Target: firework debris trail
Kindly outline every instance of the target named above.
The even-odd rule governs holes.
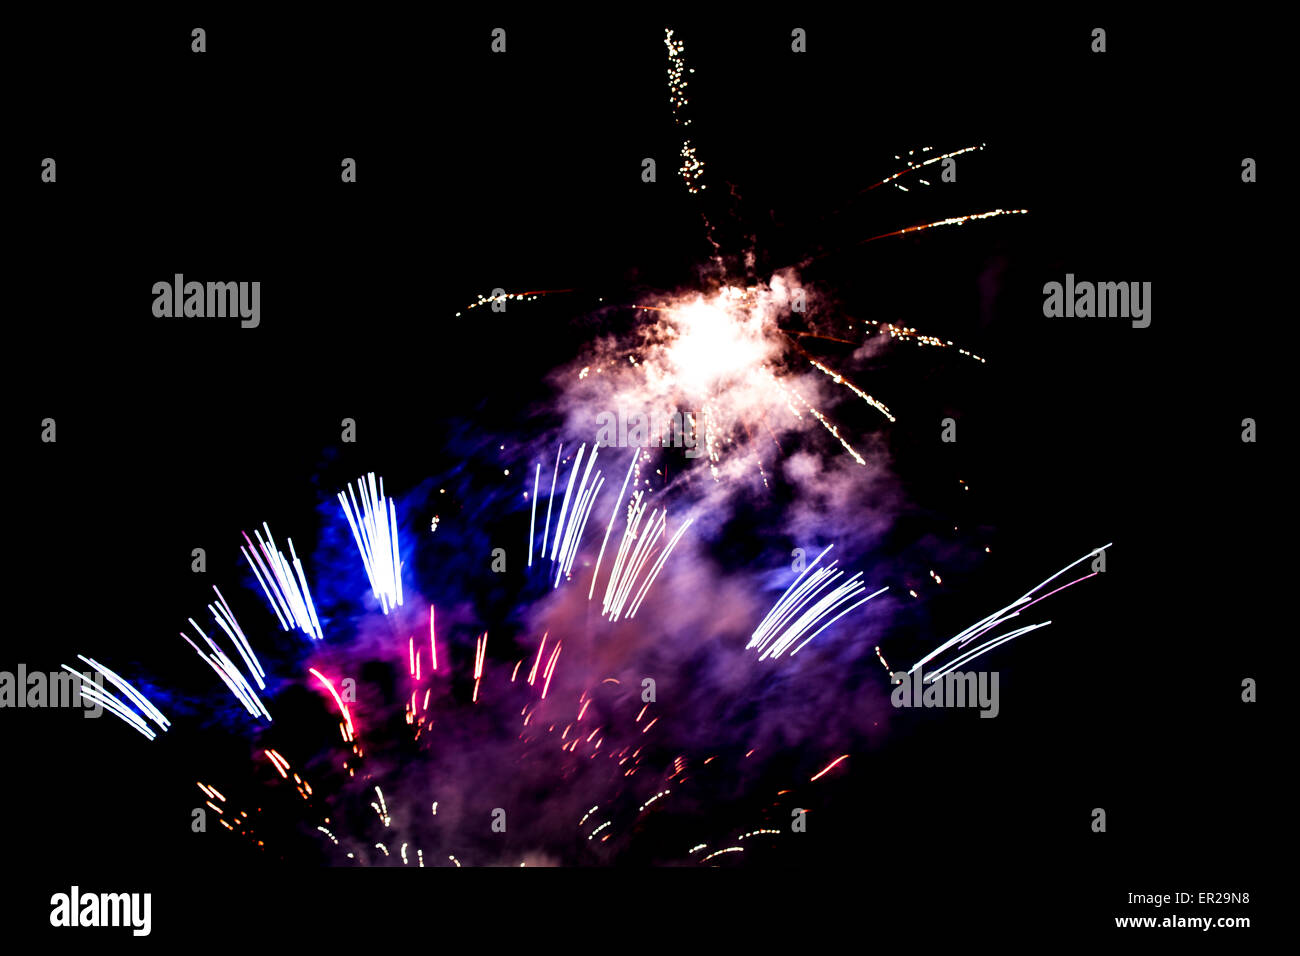
[[[1090,558],[1096,558],[1113,544],[1108,543],[1075,560],[1011,603],[969,626],[918,660],[907,672],[912,673],[954,647],[962,648],[1018,616],[1030,607],[1072,586],[1095,576],[1099,571],[1094,571],[1060,586],[1044,594],[1037,593],[1071,569]],[[1049,625],[1051,620],[1024,626],[994,637],[956,657],[932,672],[923,674],[924,681],[933,681],[989,651],[1026,633]]]
[[[150,727],[144,718],[151,719],[163,733],[170,728],[170,721],[141,693],[131,684],[95,659],[79,654],[77,658],[99,673],[121,691],[137,709],[133,709],[116,694],[65,664],[60,666],[78,679],[80,694],[108,710],[150,740],[156,739],[158,733]]]
[[[866,586],[859,581],[862,572],[858,572],[830,590],[825,590],[845,573],[835,570],[837,560],[818,570],[801,583],[805,574],[812,570],[832,548],[832,543],[801,572],[753,633],[747,648],[759,650],[759,660],[779,656],[792,644],[820,622],[826,622],[791,651],[791,656],[833,623],[857,607],[888,590],[887,586],[856,602],[828,620],[830,614],[866,591]],[[811,602],[809,609],[803,609]]]

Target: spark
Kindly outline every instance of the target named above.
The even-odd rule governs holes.
[[[539,462],[536,467],[533,496],[531,502],[530,530],[529,535],[528,567],[532,566],[533,555],[535,540],[535,529],[536,507],[538,487],[540,479],[540,470],[541,466]]]
[[[1014,209],[1008,210],[999,208],[994,210],[953,217],[922,224],[911,226],[862,240],[859,244],[863,244],[881,239],[908,234],[939,227],[955,225],[959,226],[967,222],[987,219],[1005,215],[1023,215],[1028,213],[1028,209]]]
[[[217,596],[218,602],[216,606],[208,605],[217,622],[228,635],[243,659],[259,688],[264,690],[266,685],[264,681],[265,673],[225,599],[214,584],[213,589]]]
[[[888,334],[891,339],[907,342],[913,342],[922,347],[954,348],[960,354],[983,364],[987,364],[987,360],[950,340],[944,340],[932,335],[919,332],[916,328],[897,325],[889,322],[882,322],[875,320],[868,320],[867,324],[877,327],[884,334]],[[867,334],[872,334],[868,329]]]
[[[290,765],[286,759],[275,750],[264,750],[265,754],[273,763],[283,779],[287,779],[288,773]]]
[[[709,860],[724,853],[737,852],[743,852],[743,847],[737,846],[727,848],[718,850],[701,859],[701,863],[707,862]]]
[[[534,684],[541,659],[549,632],[545,632],[543,636],[541,643],[539,647],[537,657],[534,662],[528,678],[528,682],[531,687]]]
[[[293,624],[314,640],[324,640],[301,563],[296,554],[292,540],[288,540],[292,561],[287,560],[277,547],[266,523],[262,523],[268,539],[264,543],[259,532],[255,530],[258,546],[254,548],[252,541],[243,533],[248,548],[241,546],[241,551],[252,568],[284,630],[289,631]]]
[[[822,412],[813,406],[796,391],[779,380],[772,373],[768,372],[769,379],[786,395],[789,409],[798,417],[802,417],[789,401],[790,397],[797,399],[813,416],[823,428],[837,440],[854,459],[859,465],[866,466],[866,461],[840,434],[838,428],[829,421]]]
[[[374,788],[378,798],[378,802],[371,802],[371,806],[376,812],[385,827],[391,827],[391,819],[382,792],[378,786]]]
[[[546,698],[554,668],[559,655],[562,649],[562,642],[558,642],[548,662],[544,676],[544,684],[541,696],[543,700]]]
[[[592,485],[587,485],[599,450],[593,444],[586,470],[583,475],[574,504],[573,513],[568,516],[568,525],[565,525],[574,479],[581,464],[586,444],[580,448],[570,475],[569,481],[556,530],[551,557],[553,562],[559,561],[554,587],[558,588],[561,580],[569,575],[596,496],[604,480],[598,470]]]
[[[1109,543],[1078,558],[1009,604],[969,626],[916,662],[907,673],[912,673],[954,646],[963,647],[1019,615],[1033,605],[1069,587],[1095,576],[1096,571],[1067,583],[1045,594],[1038,595],[1039,591],[1077,565],[1104,552],[1113,543]],[[1044,627],[1052,622],[1048,621],[1022,627],[993,638],[954,659],[937,671],[924,675],[924,681],[932,681],[941,677],[956,667],[975,659],[993,648],[1031,631]]]
[[[810,782],[814,782],[827,773],[837,765],[848,758],[848,753],[839,757],[833,761],[822,770],[810,778]]]
[[[987,144],[967,146],[944,154],[930,157],[915,164],[911,159],[907,160],[907,168],[903,169],[868,187],[864,192],[872,190],[884,185],[896,182],[900,177],[934,163],[975,151],[983,150]],[[920,151],[928,152],[932,147],[925,147]]]
[[[600,566],[616,516],[625,499],[627,486],[640,455],[640,449],[635,449],[633,453],[623,485],[611,511],[610,517],[602,544],[596,562],[589,591],[588,600],[592,599]]]
[[[638,812],[643,812],[653,803],[659,799],[671,793],[671,790],[665,789],[651,796],[640,808]]]
[[[433,604],[430,604],[430,642],[431,664],[431,670],[437,672],[437,657],[435,637],[435,631],[434,608]]]
[[[844,571],[836,571],[834,561],[824,568],[820,568],[803,580],[832,548],[833,544],[822,551],[814,561],[805,568],[768,613],[752,635],[746,649],[759,649],[761,661],[769,656],[778,657],[806,632],[848,602],[867,590],[858,579],[863,572],[856,573],[824,594],[821,593],[843,575]],[[793,649],[791,656],[842,616],[889,589],[885,586],[848,607],[829,620]],[[811,607],[804,609],[812,601]]]
[[[343,733],[344,740],[350,742],[355,739],[355,732],[349,710],[333,685],[324,675],[314,668],[309,668],[309,672],[315,676],[328,690],[336,702],[344,719],[344,723],[340,725]]]
[[[482,636],[476,640],[476,655],[474,675],[474,686],[472,702],[476,703],[483,670],[488,635],[485,631]]]
[[[543,555],[546,554],[552,508],[552,504],[554,499],[555,489],[563,443],[560,443],[557,449],[556,461],[553,472],[550,495],[548,496],[546,522],[544,528],[544,532],[542,550]]]
[[[665,42],[668,52],[668,79],[669,99],[675,122],[682,127],[690,126],[691,121],[682,117],[682,109],[690,102],[684,93],[690,82],[685,78],[689,72],[683,57],[684,43],[674,39],[674,30],[665,28]],[[684,138],[680,152],[682,163],[678,170],[690,194],[697,194],[707,186],[699,181],[703,177],[704,164],[698,157],[694,146],[689,138]]]
[[[648,505],[644,492],[637,491],[628,505],[625,530],[607,583],[602,612],[613,623],[622,615],[638,578],[650,558],[657,554],[657,559],[641,580],[641,585],[627,612],[627,619],[634,617],[650,587],[693,520],[689,518],[680,526],[665,548],[657,552],[654,547],[665,532],[667,511],[657,508],[652,511],[645,531],[641,533],[641,523]]]
[[[887,406],[846,379],[839,373],[835,372],[816,360],[809,357],[810,364],[829,377],[834,383],[843,385],[886,417],[891,423],[898,421],[891,412]]]
[[[196,654],[210,666],[231,692],[245,707],[254,718],[265,716],[267,720],[271,720],[269,712],[256,693],[231,660],[202,630],[191,617],[189,622],[208,645],[210,653],[206,655],[183,631],[179,635],[195,650]]]
[[[139,691],[132,685],[113,671],[93,658],[78,654],[77,658],[101,674],[125,694],[128,699],[146,716],[155,722],[161,730],[165,731],[170,728],[170,721]],[[88,685],[83,675],[77,674],[78,678],[82,680],[82,689],[83,695],[88,689],[111,698],[124,707],[123,702],[112,693],[91,683]]]
[[[396,508],[394,502],[385,496],[382,477],[376,482],[376,475],[372,472],[357,480],[355,494],[351,483],[337,495],[362,557],[373,595],[380,604],[384,614],[403,603],[401,576],[401,560],[397,528]]]
[[[496,295],[478,295],[475,301],[464,307],[465,311],[499,302],[504,304],[510,301],[529,302],[545,295],[573,292],[573,289],[557,289],[553,290],[533,290],[521,292],[502,292]],[[455,316],[459,317],[463,314],[456,311]]]
[[[74,675],[81,682],[80,691],[83,696],[104,707],[134,728],[149,740],[156,740],[157,734],[145,722],[141,716],[131,709],[112,692],[102,689],[83,675],[67,665],[60,665],[63,669]]]

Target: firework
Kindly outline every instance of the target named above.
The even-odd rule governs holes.
[[[832,588],[831,587],[845,572],[836,570],[837,560],[818,570],[813,570],[834,545],[829,545],[800,573],[752,634],[746,649],[758,649],[760,661],[770,656],[778,657],[811,628],[824,621],[818,629],[791,650],[792,655],[832,624],[857,607],[888,590],[887,585],[858,601],[828,620],[828,616],[867,589],[859,580],[862,572],[858,572]]]
[[[543,460],[536,461],[531,489],[510,487],[514,521],[528,508],[528,566],[545,565],[546,597],[507,616],[518,637],[499,631],[493,648],[514,661],[509,685],[489,682],[485,623],[462,628],[470,595],[454,596],[450,631],[444,605],[444,670],[468,656],[468,638],[475,634],[470,705],[449,692],[432,699],[416,612],[397,609],[425,600],[415,579],[404,589],[402,557],[395,500],[386,495],[383,479],[370,472],[336,494],[376,605],[384,616],[344,613],[328,602],[320,606],[331,631],[328,647],[302,563],[290,538],[286,558],[265,524],[240,548],[283,631],[299,630],[313,640],[307,672],[332,698],[347,759],[328,812],[350,805],[357,813],[321,820],[311,786],[278,750],[262,748],[279,777],[261,773],[275,788],[292,779],[302,802],[292,801],[325,852],[367,862],[382,857],[424,867],[423,831],[407,832],[415,816],[427,828],[456,823],[464,795],[478,783],[464,769],[521,777],[520,788],[535,787],[564,800],[563,837],[586,853],[614,853],[641,828],[693,803],[688,780],[753,757],[761,737],[749,728],[702,725],[693,739],[682,730],[699,712],[644,703],[610,672],[633,684],[647,662],[680,663],[705,647],[719,659],[792,656],[844,617],[890,588],[868,589],[862,570],[848,575],[835,560],[821,565],[834,545],[828,545],[763,615],[753,573],[712,574],[702,548],[678,547],[697,521],[712,532],[735,516],[735,495],[756,485],[750,464],[769,489],[764,462],[792,431],[813,436],[799,451],[822,455],[829,434],[859,466],[867,467],[866,446],[833,421],[830,401],[862,402],[891,425],[899,422],[889,405],[836,368],[844,363],[811,355],[799,343],[808,337],[859,345],[862,341],[782,326],[803,312],[805,290],[794,270],[778,270],[765,282],[736,283],[720,276],[707,292],[692,289],[624,306],[636,319],[631,336],[609,338],[574,360],[573,406],[692,407],[679,417],[702,442],[706,463],[678,468],[675,458],[633,447],[617,497],[601,503],[607,480],[597,462],[603,441],[583,441],[568,459],[557,445],[539,550],[536,534]],[[224,597],[216,588],[216,602],[207,606],[244,665],[242,669],[191,619],[196,638],[181,634],[252,716],[271,718],[258,692],[267,690],[266,672]],[[673,602],[650,600],[657,580],[677,550],[682,582],[726,585],[749,642],[709,642],[699,615],[688,620]],[[993,630],[1062,588],[1043,594],[1049,581],[967,629],[914,665],[919,667],[951,649],[960,652],[949,668],[1044,624],[1034,624],[992,637]],[[367,698],[358,716],[382,760],[366,760],[343,679],[374,662],[374,648],[400,679],[392,701]],[[151,740],[156,736],[146,717],[166,730],[166,719],[123,681],[124,700],[106,691],[95,697]],[[683,43],[667,29],[669,98],[675,123],[685,130],[688,80]],[[905,325],[865,319],[866,331],[921,346],[949,348],[983,364],[981,356]],[[778,830],[760,826],[730,840],[693,845],[685,854],[702,864],[745,850],[739,843]],[[1024,209],[999,209],[915,225],[871,237],[864,242],[1007,215],[1026,214]],[[704,166],[691,139],[683,134],[679,173],[691,195],[704,190]],[[985,147],[981,144],[938,155],[922,155],[868,189],[891,184],[934,163]],[[402,731],[402,759],[381,735],[394,720],[400,697],[414,738]],[[511,293],[496,289],[465,308],[534,300],[545,291]],[[555,590],[591,566],[587,601]],[[430,602],[427,671],[439,671],[434,607]],[[608,523],[598,549],[584,534],[597,506]],[[232,816],[224,795],[200,782],[214,811]],[[316,577],[325,559],[312,566],[322,597],[340,593],[337,580]],[[489,768],[486,761],[511,746],[518,763]],[[808,779],[818,783],[849,758],[843,753]],[[302,769],[322,767],[321,755],[296,753]],[[590,439],[592,434],[568,421],[565,438]],[[774,749],[763,744],[762,756],[743,766],[756,772]],[[361,586],[354,559],[348,558],[351,586]],[[400,638],[407,637],[406,677],[402,675]],[[444,809],[430,799],[429,780],[435,781]],[[605,570],[599,616],[593,597]],[[440,540],[455,532],[456,518],[449,516]],[[460,759],[459,744],[482,764]],[[530,650],[537,630],[544,630],[534,655]],[[567,464],[568,474],[561,490],[558,472]],[[879,646],[874,647],[879,664],[889,669]],[[506,719],[510,735],[494,737]],[[630,782],[639,771],[653,783]],[[610,544],[621,514],[620,538]],[[526,680],[516,680],[531,657]],[[511,524],[510,541],[523,529]]]
[[[863,244],[881,239],[913,233],[946,226],[959,226],[969,222],[988,219],[1006,215],[1026,215],[1030,211],[1026,209],[999,209],[946,218],[932,222],[914,225],[878,235],[862,240]]]
[[[810,778],[810,782],[814,782],[826,774],[836,766],[849,757],[850,755],[846,754],[839,757],[833,761],[822,770]]]
[[[640,573],[650,558],[657,555],[657,559],[643,578],[627,617],[632,618],[664,564],[691,523],[690,518],[680,526],[666,547],[657,552],[654,547],[665,532],[667,513],[656,508],[651,514],[647,529],[643,533],[640,526],[648,503],[643,492],[636,492],[628,508],[625,531],[608,580],[602,613],[612,622],[619,619]]]
[[[284,631],[296,627],[314,640],[324,640],[301,563],[295,551],[292,539],[288,541],[292,561],[290,562],[276,546],[268,526],[264,523],[263,528],[266,532],[266,542],[256,530],[257,546],[243,533],[247,547],[241,546],[241,551],[252,569]]]
[[[265,673],[225,599],[214,584],[213,589],[217,596],[217,605],[207,605],[219,625],[223,629],[234,644],[260,689],[265,689]]]
[[[166,731],[171,724],[155,706],[142,694],[124,679],[93,659],[79,654],[78,659],[95,669],[117,687],[139,710],[139,714],[114,693],[88,679],[81,673],[66,665],[61,665],[62,669],[74,675],[80,683],[80,692],[82,696],[110,711],[150,740],[156,739],[157,733],[145,722],[144,716],[154,721],[161,731]]]
[[[231,660],[202,630],[192,618],[188,621],[207,645],[210,652],[205,655],[202,649],[182,631],[180,635],[193,650],[209,665],[231,692],[255,718],[264,717],[270,722],[270,713],[251,686]]]
[[[917,152],[923,153],[930,152],[933,147],[923,147],[919,150],[909,151],[906,161],[902,156],[895,156],[895,159],[906,162],[906,167],[886,177],[882,180],[868,187],[864,192],[872,190],[889,183],[904,192],[909,191],[896,181],[902,177],[932,164],[984,149],[987,144],[978,144],[950,151],[945,153],[913,160]],[[926,180],[918,180],[925,185],[930,185]]]
[[[684,116],[683,111],[689,100],[685,94],[689,83],[687,76],[694,71],[686,66],[684,56],[685,46],[683,42],[674,38],[674,30],[666,28],[664,41],[667,48],[669,64],[667,73],[668,77],[669,101],[675,123],[683,127],[689,127],[692,121]],[[708,187],[702,181],[704,164],[697,154],[696,149],[689,137],[683,139],[680,152],[681,164],[678,171],[689,193],[696,194]]]
[[[357,491],[350,485],[337,495],[362,557],[373,594],[385,614],[402,603],[401,563],[395,504],[385,496],[382,477],[377,482],[374,472],[357,481]],[[361,503],[359,509],[356,501],[359,495]]]
[[[1019,615],[1033,605],[1061,591],[1096,575],[1096,571],[1064,584],[1045,594],[1038,595],[1039,591],[1077,565],[1104,552],[1112,544],[1108,543],[1075,560],[1011,603],[968,627],[921,658],[907,672],[912,673],[955,646],[963,647]],[[941,669],[924,675],[925,681],[933,681],[957,667],[974,659],[986,652],[1017,637],[1050,624],[1046,622],[1025,626],[992,638],[944,665]]]
[[[340,728],[345,742],[355,741],[355,731],[350,712],[342,698],[338,693],[331,681],[313,667],[308,671],[327,689],[335,701],[343,718]]]

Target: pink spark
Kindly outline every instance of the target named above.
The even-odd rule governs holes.
[[[839,757],[818,773],[811,778],[810,782],[813,782],[820,778],[841,762],[850,756],[846,754]]]

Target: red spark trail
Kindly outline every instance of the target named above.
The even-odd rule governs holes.
[[[811,778],[810,782],[814,782],[844,760],[848,758],[849,754],[845,754],[835,760],[817,774]]]

